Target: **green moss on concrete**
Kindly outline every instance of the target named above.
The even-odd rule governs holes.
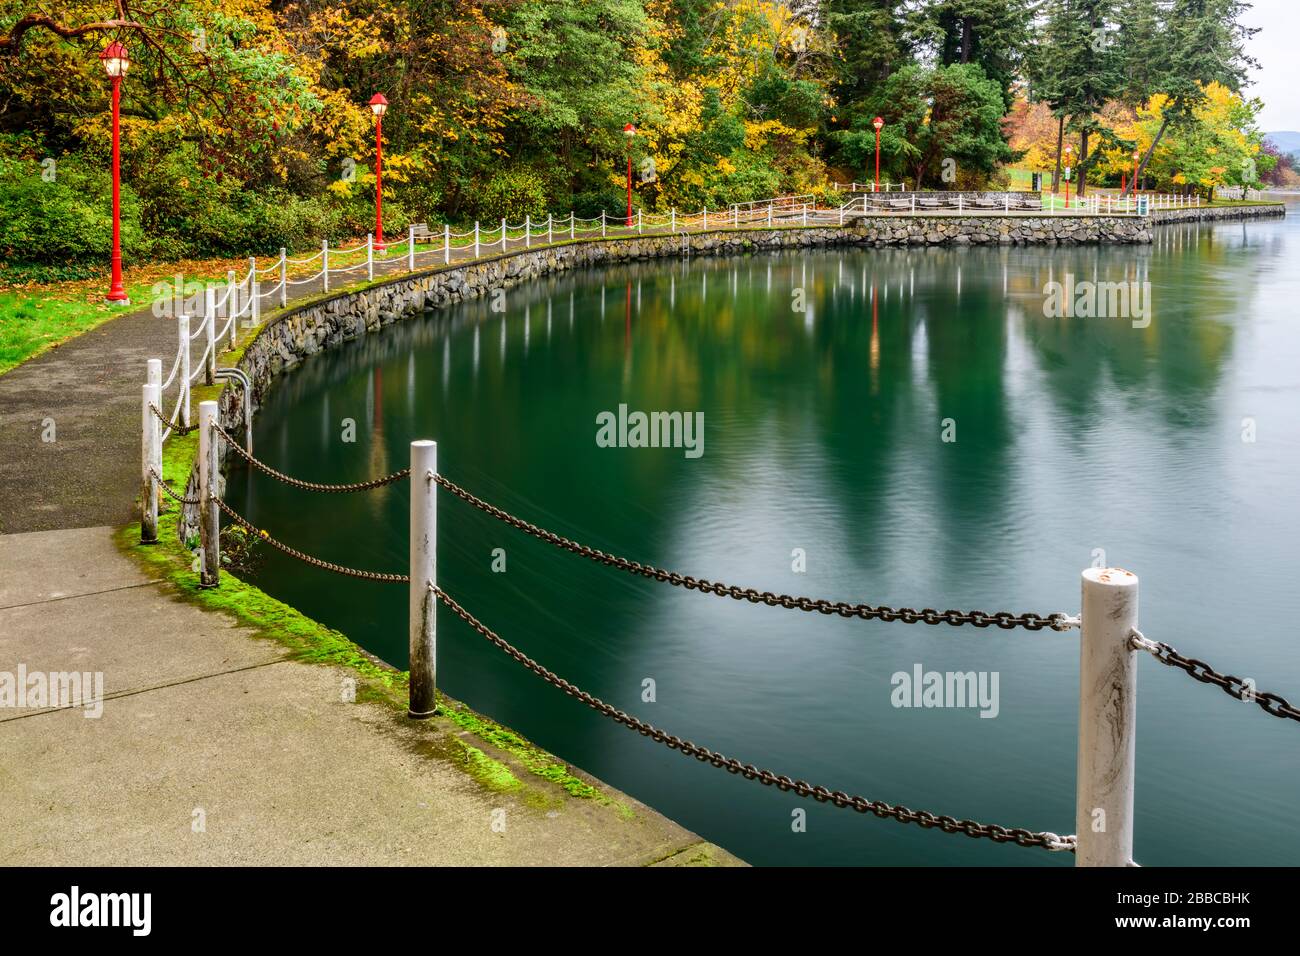
[[[488,789],[498,792],[516,792],[523,786],[506,765],[494,759],[479,749],[458,738],[457,742],[461,749],[463,763],[470,775]]]

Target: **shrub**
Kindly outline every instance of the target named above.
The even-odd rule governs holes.
[[[505,219],[512,223],[522,222],[527,215],[537,219],[547,216],[547,199],[545,187],[541,177],[529,167],[518,166],[497,172],[481,190],[476,205],[476,210],[480,221],[488,223]]]
[[[0,157],[0,258],[12,262],[56,264],[105,260],[111,255],[112,222],[111,215],[111,179],[107,170],[89,166],[73,155],[58,160],[51,179],[42,178],[43,166],[37,161]],[[140,203],[130,186],[123,184],[121,199],[122,245],[128,259],[144,250]]]

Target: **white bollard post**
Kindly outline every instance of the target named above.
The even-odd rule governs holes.
[[[529,214],[526,214],[525,227],[525,248],[530,248],[531,244],[531,218]]]
[[[480,224],[476,219],[474,226],[474,258],[476,259],[480,257]]]
[[[502,252],[507,251],[507,221],[503,217],[501,225],[502,236],[501,237],[501,246]]]
[[[958,211],[960,215],[963,210],[963,196],[959,192],[958,199]]]
[[[151,358],[147,363],[147,380],[143,388],[142,429],[142,497],[141,544],[157,543],[158,487],[152,476],[154,469],[161,475],[161,424],[153,409],[161,409],[161,360]]]
[[[575,237],[575,227],[576,223],[573,210],[571,210],[569,217],[569,237],[572,241]]]
[[[702,211],[702,229],[707,231],[708,227],[708,220],[707,213],[708,215],[707,204]]]
[[[675,234],[676,228],[676,219],[675,206],[670,211],[670,233]]]
[[[261,323],[261,304],[260,281],[256,279],[252,281],[250,288],[250,322],[254,328]]]
[[[329,291],[329,254],[328,239],[322,240],[322,289],[325,293]]]
[[[547,231],[547,244],[553,244],[553,215],[548,212]]]
[[[451,256],[450,245],[450,229],[448,224],[444,224],[444,263],[449,265]]]
[[[1004,215],[1009,213],[1009,196],[1004,194]]]
[[[178,318],[178,331],[181,347],[181,365],[179,371],[179,377],[181,401],[181,413],[180,420],[183,425],[188,426],[191,421],[189,404],[191,365],[190,342],[190,318],[188,314],[183,313]]]
[[[733,204],[733,228],[738,227],[738,204]]]
[[[1136,719],[1136,656],[1129,637],[1138,623],[1138,577],[1119,568],[1089,568],[1082,573],[1079,727],[1077,761],[1076,838],[1075,866],[1125,866],[1132,865]]]
[[[437,445],[434,441],[420,440],[411,442],[409,557],[409,690],[408,715],[414,719],[424,719],[436,714],[436,607],[439,600],[430,588],[436,584],[436,501],[437,485],[431,476],[437,473]]]
[[[236,315],[239,310],[239,289],[234,270],[229,270],[227,277],[226,313],[229,320],[229,328],[228,347],[231,351],[237,347],[237,323]]]
[[[199,480],[201,562],[200,588],[212,588],[218,586],[220,558],[218,506],[216,502],[219,473],[217,453],[217,437],[212,427],[218,417],[218,403],[214,401],[204,401],[199,404],[199,453],[198,458]]]
[[[416,245],[415,236],[415,229],[414,225],[408,225],[408,271],[415,272],[415,249]]]
[[[839,226],[843,227],[844,210],[842,204],[839,208]]]
[[[287,249],[283,246],[280,251],[280,286],[279,299],[281,308],[287,307]]]
[[[770,228],[772,225],[772,217],[773,207],[770,201],[767,208],[767,212],[766,225]]]
[[[374,280],[374,247],[373,234],[368,232],[366,241],[367,257],[367,268],[368,280]]]
[[[638,209],[637,214],[637,228],[638,234],[642,234],[643,230],[642,210]]]
[[[606,210],[602,209],[601,214],[601,234],[602,238],[606,238],[606,216],[605,211]]]
[[[204,377],[205,385],[212,386],[215,382],[216,358],[215,324],[216,320],[216,288],[211,285],[204,285],[205,351],[206,356]]]
[[[803,226],[807,227],[808,221],[808,210],[806,202],[802,209],[802,218]]]

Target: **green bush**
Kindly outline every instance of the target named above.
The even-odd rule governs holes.
[[[106,261],[112,252],[111,181],[108,171],[87,164],[74,155],[56,160],[50,179],[44,178],[40,162],[0,156],[0,259],[12,262],[65,265],[71,262]],[[122,244],[125,258],[130,259],[145,251],[140,205],[134,192],[124,183],[121,198]]]
[[[476,212],[480,221],[486,223],[497,222],[504,218],[513,224],[522,222],[526,216],[544,219],[548,212],[545,186],[541,177],[529,167],[519,166],[497,172],[482,189],[478,197]]]

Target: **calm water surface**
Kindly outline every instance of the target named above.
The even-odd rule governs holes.
[[[412,438],[436,438],[443,472],[504,508],[590,545],[689,574],[783,592],[904,606],[1076,612],[1080,571],[1099,557],[1141,575],[1144,632],[1293,699],[1300,695],[1300,656],[1296,652],[1300,523],[1300,216],[1282,222],[1167,227],[1149,248],[852,250],[658,262],[579,273],[508,291],[503,315],[482,301],[400,325],[305,363],[275,384],[255,426],[258,453],[276,467],[319,481],[356,481],[405,466]],[[563,677],[672,733],[787,775],[908,806],[1008,825],[1073,833],[1078,635],[851,621],[735,602],[630,577],[525,537],[444,494],[439,501],[439,582],[487,624]],[[527,673],[444,610],[438,613],[439,680],[443,689],[754,863],[1068,865],[1072,858],[927,831],[804,801],[689,760],[606,720]],[[1300,741],[1293,727],[1145,658],[1140,663],[1136,858],[1146,865],[1300,863]],[[406,571],[407,501],[404,486],[353,496],[309,495],[237,470],[230,493],[239,510],[304,551],[359,567]],[[256,583],[401,667],[406,665],[406,590],[333,577],[269,553]],[[1150,280],[1154,317],[1144,330],[1123,319],[1044,318],[1043,287],[1068,273],[1078,280]],[[595,416],[623,403],[634,409],[704,412],[704,451],[598,448]],[[894,708],[891,674],[924,670],[998,672],[999,711]],[[807,832],[792,832],[793,809],[807,810]],[[941,441],[943,419],[953,419],[957,441]],[[495,548],[505,549],[506,572],[491,570]],[[806,554],[806,572],[791,570],[795,548]],[[1242,441],[1248,417],[1258,440]]]

